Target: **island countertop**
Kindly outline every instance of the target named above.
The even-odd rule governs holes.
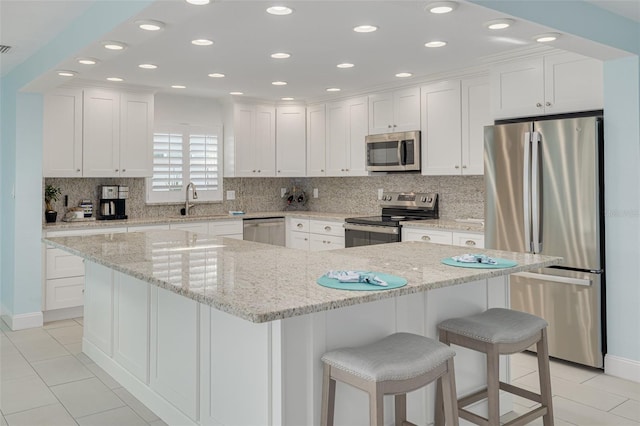
[[[559,264],[563,258],[548,256],[491,250],[474,249],[473,253],[517,261],[517,266],[504,269],[477,269],[447,266],[439,261],[444,258],[467,253],[468,248],[420,242],[405,242],[317,252],[312,252],[199,234],[178,230],[82,236],[42,238],[44,242],[91,261],[252,322],[259,323],[327,310],[510,274]],[[315,281],[329,270],[367,270],[400,276],[409,280],[407,285],[397,289],[369,291],[349,291],[324,288]]]

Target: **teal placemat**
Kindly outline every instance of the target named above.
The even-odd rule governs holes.
[[[497,264],[475,263],[458,262],[453,259],[449,257],[441,260],[441,263],[451,266],[467,268],[491,269],[508,268],[516,266],[517,262],[510,260],[498,258],[493,259],[497,261]]]
[[[394,289],[405,286],[407,283],[407,279],[393,275],[370,271],[362,271],[360,272],[374,274],[389,284],[385,287],[366,283],[343,283],[333,278],[329,278],[323,275],[317,279],[317,283],[322,286],[335,289],[358,291],[373,291]]]

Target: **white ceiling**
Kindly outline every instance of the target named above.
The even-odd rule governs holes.
[[[273,1],[257,0],[216,1],[206,6],[189,5],[183,0],[158,0],[140,13],[104,36],[103,40],[117,40],[129,44],[123,52],[106,51],[97,41],[62,63],[57,68],[79,72],[73,79],[108,84],[106,77],[122,77],[126,86],[141,86],[157,92],[168,92],[213,97],[228,96],[229,91],[243,91],[246,97],[275,100],[288,96],[303,100],[327,97],[326,87],[340,87],[343,95],[396,84],[407,84],[434,74],[486,63],[497,56],[510,52],[538,48],[532,37],[550,29],[520,20],[504,31],[489,31],[483,25],[486,21],[506,16],[474,4],[458,1],[458,8],[451,14],[435,15],[423,10],[428,1],[399,0],[391,1],[367,1],[289,0],[278,3],[293,6],[294,14],[286,16],[271,16],[264,11]],[[93,0],[60,1],[0,0],[0,43],[14,46],[11,53],[0,56],[3,75],[40,48],[58,32],[83,13]],[[595,52],[606,56],[602,48],[571,36],[563,36],[552,46],[569,50]],[[640,13],[633,14],[640,0],[618,1],[590,1],[640,21]],[[139,19],[154,19],[166,23],[165,29],[158,32],[141,31],[133,22]],[[368,23],[379,26],[377,33],[360,34],[352,31],[353,26]],[[424,48],[424,43],[434,39],[447,40],[448,46],[437,49]],[[82,56],[99,58],[99,64],[92,66],[79,65],[75,59]],[[211,38],[214,42],[213,46],[197,47],[189,42],[196,38]],[[54,75],[53,70],[46,78],[55,86],[70,81]],[[291,53],[291,59],[279,60],[270,58],[269,54],[280,51]],[[157,70],[144,70],[137,67],[142,63],[158,64]],[[411,72],[415,76],[401,80],[393,76],[399,72]],[[355,63],[354,69],[338,69],[336,65],[342,62]],[[206,75],[215,72],[226,73],[226,78],[214,79]],[[272,86],[271,81],[287,81],[287,86]],[[187,89],[170,89],[173,84],[186,85]]]

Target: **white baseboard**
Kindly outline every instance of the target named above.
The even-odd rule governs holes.
[[[640,383],[640,362],[608,354],[605,357],[605,374],[629,380]]]
[[[53,321],[57,321],[76,318],[83,317],[84,313],[84,306],[78,306],[76,307],[51,310],[43,312],[43,319],[45,323]]]
[[[31,328],[37,328],[43,326],[43,315],[41,311],[36,312],[21,314],[14,315],[2,314],[2,320],[14,331]]]

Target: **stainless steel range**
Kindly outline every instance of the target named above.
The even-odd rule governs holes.
[[[345,218],[345,247],[352,247],[397,242],[401,242],[401,223],[407,221],[439,219],[438,198],[438,193],[392,192],[384,192],[381,201],[382,212],[380,216]]]

